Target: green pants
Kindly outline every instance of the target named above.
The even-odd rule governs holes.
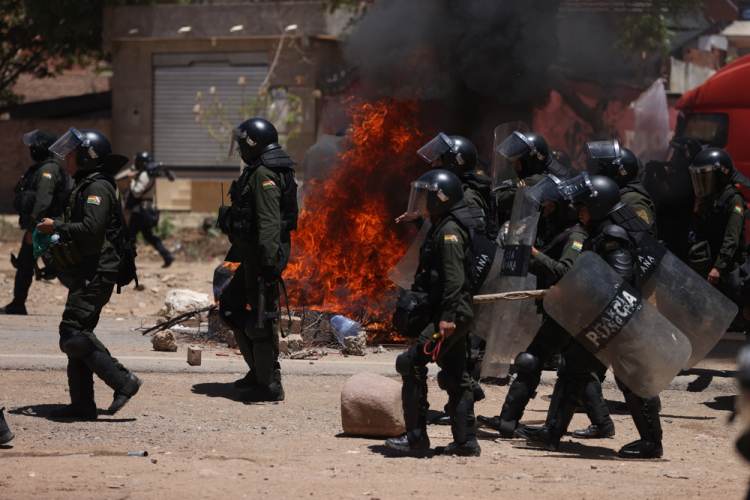
[[[544,313],[542,322],[534,338],[529,346],[525,351],[535,356],[543,363],[551,358],[566,347],[571,341],[571,337],[566,330],[555,321],[548,315]]]
[[[96,336],[94,332],[99,320],[102,308],[109,302],[116,280],[116,274],[107,273],[103,274],[93,274],[82,271],[77,274],[69,289],[67,300],[59,328],[61,349],[64,342],[72,331],[79,331],[92,341],[96,349],[109,354],[108,350]],[[112,358],[119,369],[126,370],[116,359]],[[91,276],[90,281],[84,276]]]
[[[573,341],[563,353],[563,357],[565,361],[565,370],[563,375],[567,383],[567,390],[572,394],[577,396],[581,394],[589,382],[594,382],[599,384],[603,381],[606,371],[606,367],[588,350],[579,342]]]
[[[462,397],[468,401],[473,402],[472,382],[469,374],[466,370],[467,354],[466,342],[472,321],[463,321],[457,318],[455,330],[452,335],[441,342],[439,354],[435,362],[441,369],[440,379],[450,386],[459,388],[457,392],[461,391]],[[417,353],[414,369],[414,373],[419,384],[427,384],[427,365],[432,361],[432,357],[424,353],[425,345],[430,352],[436,345],[434,334],[439,331],[439,322],[432,323],[422,331],[415,344]],[[426,416],[429,405],[425,398],[420,404],[420,415]],[[468,412],[467,417],[468,425],[472,427],[475,423],[475,416],[473,410]],[[450,390],[446,389],[450,394]]]

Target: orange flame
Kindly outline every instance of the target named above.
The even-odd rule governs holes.
[[[394,295],[395,286],[386,276],[387,271],[395,265],[408,248],[407,237],[412,228],[396,226],[394,220],[406,207],[410,184],[425,171],[425,166],[414,153],[421,145],[421,134],[415,127],[416,106],[414,102],[383,99],[373,103],[351,98],[348,113],[352,118],[353,128],[344,145],[344,150],[326,181],[318,183],[314,181],[299,220],[299,229],[293,236],[291,261],[284,276],[293,289],[291,300],[296,307],[303,305],[314,310],[334,312],[357,318],[366,313],[370,319],[388,320],[392,311],[386,301]]]

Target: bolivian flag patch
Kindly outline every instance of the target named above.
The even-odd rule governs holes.
[[[100,205],[101,199],[101,197],[95,196],[88,196],[87,200],[87,204],[91,204]]]
[[[271,180],[267,180],[269,181],[264,181],[262,185],[264,190],[272,188],[276,186],[275,182]]]
[[[743,210],[741,206],[739,205],[735,205],[733,209],[734,212],[740,214],[738,215],[743,215]]]
[[[526,185],[524,181],[523,180],[519,180],[518,184],[517,185],[518,187],[522,187]]]
[[[458,239],[457,236],[453,235],[444,235],[444,243],[458,243]]]
[[[52,177],[50,173],[44,173],[43,172],[42,177],[46,178],[51,179]]]
[[[575,250],[580,252],[582,249],[582,243],[578,242],[573,242],[572,247]]]
[[[613,241],[611,241],[605,243],[605,247],[607,251],[612,251],[616,250],[620,248],[619,244]]]

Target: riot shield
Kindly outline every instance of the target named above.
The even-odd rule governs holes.
[[[573,266],[545,297],[544,302],[545,311],[591,352],[637,395],[644,398],[654,397],[664,390],[685,365],[691,354],[690,341],[595,253],[587,251],[582,253]]]
[[[500,303],[492,309],[491,323],[480,377],[494,377],[503,378],[508,375],[510,365],[516,355],[526,349],[535,335],[539,322],[534,328],[536,313],[526,317],[529,311],[529,305],[523,303],[528,301],[509,301]],[[497,286],[497,293],[526,290],[531,249],[535,238],[540,213],[538,203],[525,196],[527,188],[523,186],[517,190],[512,211],[508,234]]]
[[[308,149],[301,163],[300,168],[301,172],[304,173],[305,183],[300,191],[300,194],[303,200],[307,190],[305,185],[314,180],[320,181],[325,180],[330,173],[334,166],[339,161],[342,148],[343,137],[328,135],[322,135],[317,143]]]
[[[426,239],[431,223],[429,219],[425,219],[423,225],[412,244],[404,255],[393,268],[387,272],[387,277],[393,282],[402,288],[410,290],[413,283],[418,268],[420,251],[422,245]]]
[[[529,125],[521,121],[516,121],[503,124],[496,127],[494,131],[494,141],[493,150],[492,169],[490,173],[493,188],[498,187],[504,180],[516,179],[516,173],[512,162],[507,158],[498,152],[498,147],[515,131],[526,133],[530,131]]]
[[[724,334],[738,311],[737,306],[670,252],[651,236],[645,233],[637,233],[638,251],[637,257],[644,298],[687,337],[692,347],[692,353],[684,369],[690,369],[703,359],[718,342]]]

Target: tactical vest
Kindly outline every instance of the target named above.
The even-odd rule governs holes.
[[[733,186],[725,190],[717,201],[714,207],[709,210],[705,219],[701,220],[699,224],[698,231],[700,238],[705,240],[708,244],[711,252],[711,259],[715,261],[719,253],[723,242],[727,224],[726,209],[726,205],[735,194],[739,194],[744,198],[741,191],[737,187]],[[737,252],[744,252],[746,247],[745,238],[745,226],[744,221],[741,227],[740,241]]]
[[[492,181],[489,176],[475,172],[468,172],[461,176],[465,191],[467,186],[480,194],[485,203],[489,207],[488,212],[485,216],[485,228],[484,232],[488,239],[493,241],[497,238],[500,228],[496,200],[492,188]]]
[[[284,177],[285,190],[281,194],[280,206],[281,218],[281,231],[295,231],[297,227],[299,207],[297,201],[297,189],[298,185],[295,171],[291,167],[297,164],[281,149],[275,149],[259,156],[252,164],[246,167],[238,179],[232,182],[229,191],[229,196],[232,203],[231,207],[221,206],[217,225],[226,235],[239,234],[247,236],[254,230],[254,208],[250,203],[243,201],[242,194],[250,176],[262,165],[277,172]]]
[[[71,193],[65,215],[65,220],[72,222],[83,222],[84,188],[96,182],[103,184],[109,183],[114,192],[114,198],[107,221],[104,242],[100,249],[85,249],[81,252],[83,256],[92,255],[103,252],[108,248],[113,248],[119,250],[126,237],[127,228],[123,228],[117,216],[117,205],[119,202],[119,190],[114,186],[109,176],[96,172],[81,180]]]
[[[64,180],[67,180],[67,175],[56,161],[52,158],[48,158],[31,166],[18,182],[13,190],[15,195],[13,206],[19,216],[26,217],[31,215],[36,201],[36,188],[34,180],[41,167],[49,163],[53,163],[62,171]],[[62,213],[62,207],[63,193],[65,189],[65,185],[57,187],[54,192],[52,202],[46,216],[52,218],[58,216]]]

